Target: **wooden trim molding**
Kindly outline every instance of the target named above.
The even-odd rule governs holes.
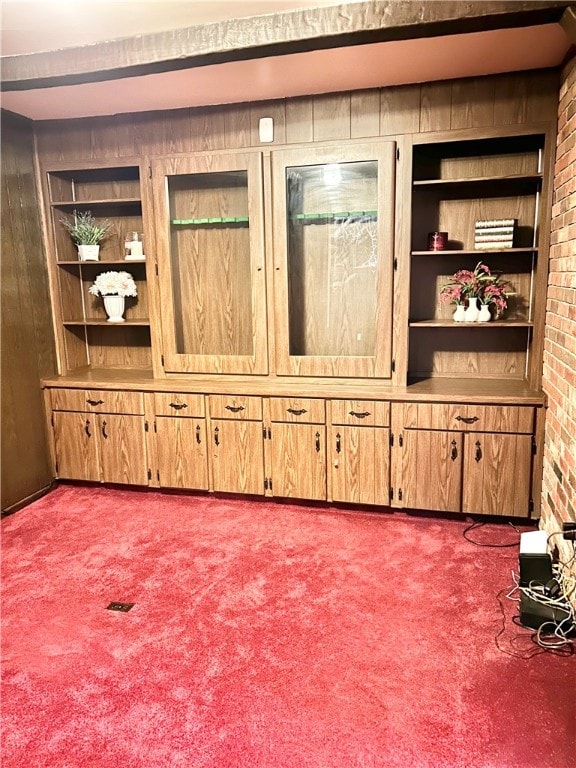
[[[554,23],[558,23],[570,6],[567,2],[508,0],[484,2],[404,2],[372,1],[235,19],[57,51],[2,57],[2,91],[28,90],[125,78],[236,61],[354,45]]]

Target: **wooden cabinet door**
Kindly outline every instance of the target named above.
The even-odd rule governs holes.
[[[205,419],[180,418],[176,417],[156,417],[156,430],[158,465],[158,479],[161,487],[199,489],[208,490],[208,474],[206,432]]]
[[[100,481],[100,465],[98,453],[98,429],[97,416],[88,413],[66,412],[53,412],[55,452],[57,464],[57,476],[61,478],[91,481]]]
[[[273,151],[274,255],[276,354],[277,372],[284,375],[391,378],[392,301],[396,149],[394,141],[333,147]]]
[[[271,446],[272,490],[274,496],[307,499],[326,499],[326,466],[325,425],[273,423],[271,429],[270,448]]]
[[[98,422],[101,465],[103,482],[144,485],[148,485],[145,437],[145,421],[143,416],[102,414],[96,417]]]
[[[462,475],[462,451],[463,437],[462,433],[422,430],[403,430],[402,477],[402,502],[405,507],[417,509],[425,509],[454,512],[459,512],[461,507]]]
[[[257,374],[267,374],[267,337],[263,218],[262,160],[261,153],[218,155],[211,154],[151,161],[157,220],[157,244],[165,369],[170,372],[189,372]]]
[[[486,433],[465,436],[463,512],[473,514],[516,516],[528,516],[529,508],[532,450],[532,435],[498,434]]]
[[[332,495],[333,500],[355,503],[389,505],[390,470],[389,459],[390,455],[389,436],[389,429],[383,428],[340,426],[331,427]]]
[[[264,494],[264,461],[262,421],[211,420],[211,422],[210,445],[211,449],[214,491],[251,494]]]

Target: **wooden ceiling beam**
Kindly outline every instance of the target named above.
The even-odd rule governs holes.
[[[569,6],[564,12],[560,20],[560,24],[569,40],[572,45],[576,45],[576,6]]]
[[[224,21],[50,52],[2,57],[1,86],[2,91],[29,90],[133,77],[236,61],[354,45],[501,29],[559,22],[570,3],[564,2],[525,2],[521,0],[503,0],[471,2],[373,0],[345,5],[302,10]]]

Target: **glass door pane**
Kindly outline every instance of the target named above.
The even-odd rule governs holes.
[[[168,178],[172,279],[176,348],[177,354],[210,355],[253,355],[252,316],[252,299],[248,205],[248,180],[246,171],[191,174]]]
[[[376,161],[291,166],[286,169],[286,186],[288,233],[289,355],[374,356],[375,347],[376,293],[376,273],[379,259],[377,220],[378,196],[378,165]]]
[[[158,231],[158,260],[164,360],[166,372],[267,374],[267,343],[261,154],[253,153],[220,156],[201,155],[152,161],[153,181],[158,220],[164,222]]]
[[[287,375],[390,378],[391,374],[391,334],[394,233],[395,169],[395,142],[384,142],[351,146],[273,152],[275,277],[276,348],[277,373]]]

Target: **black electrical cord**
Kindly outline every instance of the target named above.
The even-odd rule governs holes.
[[[470,524],[463,532],[463,537],[469,542],[477,546],[491,548],[510,548],[519,546],[519,541],[517,540],[511,543],[503,544],[495,544],[487,542],[480,542],[473,539],[468,536],[468,532],[478,529],[486,525],[486,521],[478,521]],[[511,522],[508,523],[516,532],[521,533]]]

